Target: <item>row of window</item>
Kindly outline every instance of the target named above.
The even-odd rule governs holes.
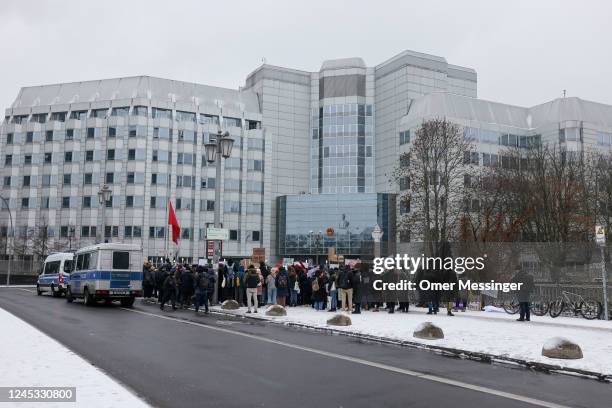
[[[541,145],[541,134],[529,136],[512,134],[508,133],[470,127],[464,127],[464,138],[470,139],[480,143],[495,144],[512,147],[520,147],[524,148],[533,147]]]
[[[142,227],[133,225],[123,226],[123,238],[142,238],[143,234]],[[98,226],[80,226],[80,238],[95,238],[97,235]],[[166,233],[166,227],[159,227],[153,226],[149,228],[148,237],[154,239],[158,238],[163,239]],[[60,226],[59,234],[61,238],[76,238],[76,228],[73,226]],[[107,238],[119,238],[119,226],[105,226],[104,236]],[[250,241],[260,242],[261,236],[260,231],[257,230],[247,231],[246,239]],[[181,239],[190,240],[194,239],[193,228],[181,228]],[[241,236],[241,230],[229,229],[229,241],[239,241]],[[206,240],[206,228],[199,228],[199,240],[202,241]],[[50,238],[55,236],[55,231],[51,226],[47,230],[47,234]],[[21,229],[18,234],[21,238],[27,234],[27,227]],[[3,231],[5,237],[7,231]]]
[[[145,160],[146,153],[145,149],[140,149],[132,148],[127,150],[107,149],[105,157],[107,161],[124,161],[123,153],[126,152],[128,161],[141,161]],[[58,163],[57,157],[62,157],[51,152],[47,152],[40,155],[26,154],[23,157],[23,165],[41,164],[41,157],[43,164],[49,164]],[[172,165],[172,152],[161,150],[153,150],[151,158],[152,162],[166,162]],[[178,152],[176,165],[189,165],[196,166],[196,155],[192,153],[188,153]],[[264,160],[250,159],[247,162],[247,170],[264,172]],[[243,158],[230,158],[225,161],[225,169],[240,169]],[[64,152],[63,163],[70,163],[80,162],[79,156],[80,152],[70,152]],[[84,162],[92,162],[100,159],[99,155],[93,150],[85,150]],[[15,163],[13,154],[5,154],[4,166],[11,166]],[[204,168],[207,164],[206,157],[202,156],[201,164]]]
[[[20,124],[27,123],[29,117],[29,121],[33,123],[45,123],[51,121],[65,122],[67,118],[77,120],[85,120],[87,117],[105,119],[109,117],[125,117],[130,116],[130,106],[120,107],[85,110],[77,110],[69,112],[59,112],[43,113],[28,115],[21,115],[5,116],[6,123]],[[201,124],[219,124],[219,116],[206,114],[176,110],[174,116],[174,120],[180,122],[197,122]],[[157,118],[173,119],[173,110],[154,107],[151,108],[151,114],[149,117],[149,110],[147,106],[133,106],[131,116]],[[226,127],[242,127],[242,120],[238,118],[228,117],[223,117],[223,122]],[[246,120],[246,126],[250,129],[255,129],[260,127],[260,122],[256,121]]]
[[[85,129],[71,128],[61,131],[48,130],[44,132],[44,142],[80,140],[83,133],[86,139],[95,139],[100,137],[103,128],[89,127]],[[137,137],[147,137],[147,126],[133,126],[113,127],[108,127],[107,134],[107,138],[115,138],[120,136]],[[5,136],[5,144],[10,145],[24,143],[28,144],[42,141],[43,132],[33,131],[29,131],[24,133],[7,133]],[[153,127],[153,139],[164,139],[172,141],[174,136],[174,129],[159,127]],[[178,142],[186,142],[196,144],[197,140],[197,132],[189,130],[177,130]],[[264,150],[264,143],[263,139],[248,138],[248,148],[251,150]],[[211,139],[215,138],[214,134],[203,132],[201,134],[202,144],[209,143]],[[241,137],[234,136],[236,146],[241,144]]]

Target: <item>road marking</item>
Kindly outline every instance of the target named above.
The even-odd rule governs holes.
[[[350,356],[293,344],[273,339],[262,337],[225,328],[217,327],[182,319],[126,308],[121,308],[123,310],[152,317],[174,321],[180,323],[201,327],[215,331],[239,336],[285,347],[359,364],[413,377],[453,386],[492,395],[499,397],[522,402],[536,406],[550,408],[571,408],[571,407],[529,397],[463,382],[429,374],[388,365]]]
[[[34,291],[32,290],[20,288],[16,288],[22,291],[31,292],[29,293],[34,293]]]

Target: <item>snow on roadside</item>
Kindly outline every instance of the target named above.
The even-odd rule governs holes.
[[[364,311],[361,315],[350,315],[353,325],[345,327],[329,326],[325,322],[335,314],[329,312],[317,311],[309,307],[287,308],[287,317],[265,317],[265,308],[261,308],[259,314],[250,316],[282,323],[297,323],[319,328],[332,328],[339,331],[368,335],[432,345],[454,348],[471,352],[477,352],[591,371],[612,376],[612,322],[595,321],[567,322],[575,319],[567,318],[553,321],[548,317],[532,317],[533,322],[516,322],[517,315],[499,315],[495,313],[473,312],[457,312],[455,317],[446,316],[446,310],[437,315],[427,315],[423,309],[410,308],[410,312],[390,314],[383,310],[379,312]],[[551,359],[541,355],[542,347],[550,338],[560,336],[565,337],[579,344],[585,357],[579,360],[567,360]],[[424,340],[413,337],[413,333],[418,324],[429,321],[442,328],[445,338],[438,340]],[[244,316],[246,308],[235,311],[223,311]]]
[[[42,403],[46,407],[72,407],[76,406],[91,407],[125,407],[136,408],[149,406],[131,392],[94,366],[42,332],[6,311],[0,308],[0,345],[0,387],[36,387],[57,386],[76,387],[76,403]],[[15,403],[15,407],[25,407],[28,403]],[[1,403],[3,407],[9,405]]]

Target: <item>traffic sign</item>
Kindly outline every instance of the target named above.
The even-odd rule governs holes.
[[[604,227],[600,225],[596,225],[595,228],[595,232],[596,244],[599,245],[604,246],[606,242],[605,232]]]
[[[216,228],[210,227],[206,229],[206,239],[211,240],[221,240],[221,241],[230,239],[229,238],[229,231],[228,229],[220,228]]]

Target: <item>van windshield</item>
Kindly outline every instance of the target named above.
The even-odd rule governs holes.
[[[46,263],[45,268],[44,274],[48,275],[51,274],[57,274],[59,271],[60,265],[60,261],[52,261]]]
[[[114,269],[122,269],[124,270],[129,269],[129,252],[127,251],[113,251],[112,262],[113,262],[112,267]]]

